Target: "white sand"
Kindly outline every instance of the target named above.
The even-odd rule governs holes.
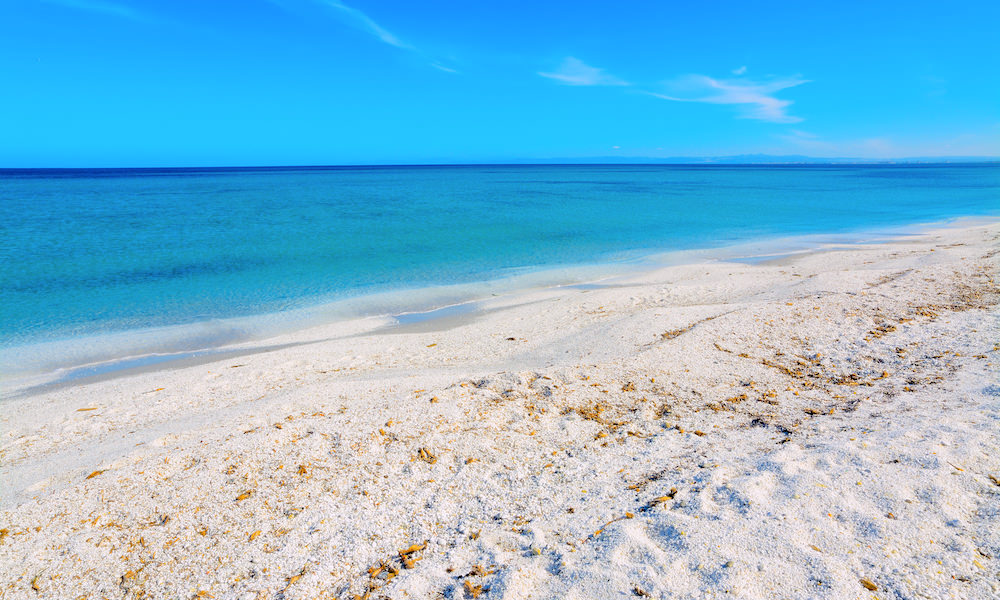
[[[819,252],[761,265],[716,262],[667,268],[598,290],[559,289],[494,299],[479,316],[386,333],[380,320],[344,322],[272,342],[321,341],[204,364],[88,383],[3,402],[0,442],[0,595],[4,598],[463,598],[872,598],[999,598],[1000,592],[1000,316],[997,279],[1000,225],[991,223],[875,245]]]

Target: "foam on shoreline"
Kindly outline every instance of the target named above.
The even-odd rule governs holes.
[[[303,339],[316,339],[309,331],[339,323],[348,334],[408,321],[412,318],[431,319],[447,316],[457,306],[461,312],[488,298],[526,294],[534,290],[608,282],[669,266],[718,261],[758,263],[809,253],[902,239],[942,228],[959,228],[997,221],[987,217],[960,217],[949,220],[850,233],[822,234],[768,238],[715,247],[668,251],[637,252],[630,258],[622,261],[534,269],[527,267],[497,279],[458,284],[392,291],[339,300],[275,313],[201,321],[181,325],[132,330],[0,348],[0,399],[69,382],[154,367],[169,368],[172,364],[221,353],[267,351],[274,338],[292,334]]]

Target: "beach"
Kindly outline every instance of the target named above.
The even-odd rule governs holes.
[[[226,348],[225,354],[73,381],[3,400],[0,459],[0,596],[7,598],[912,598],[996,598],[1000,593],[1000,225],[995,219],[867,244],[838,246],[751,261],[709,260],[636,272],[588,285],[539,288],[486,298],[470,308],[401,324],[382,316],[341,321]]]

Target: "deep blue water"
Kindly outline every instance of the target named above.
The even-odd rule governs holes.
[[[806,234],[869,231],[961,216],[1000,215],[1000,165],[757,166],[490,166],[246,169],[48,170],[0,170],[0,368],[16,372],[39,355],[85,337],[184,325],[193,327],[159,350],[208,346],[242,338],[241,326],[211,326],[235,317],[271,316],[352,298],[352,314],[398,310],[475,296],[477,287],[429,296],[426,287],[477,282],[570,265],[620,262],[656,252],[727,245],[744,241]],[[154,336],[149,336],[129,352],[155,351]],[[91,360],[99,356],[77,353],[77,360]]]

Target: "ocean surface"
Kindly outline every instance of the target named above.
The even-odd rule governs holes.
[[[8,380],[86,364],[212,348],[335,319],[428,310],[522,287],[573,283],[643,265],[663,253],[798,238],[815,242],[864,238],[917,224],[965,216],[1000,216],[1000,165],[702,166],[658,165],[371,167],[196,169],[0,170],[0,371]]]

